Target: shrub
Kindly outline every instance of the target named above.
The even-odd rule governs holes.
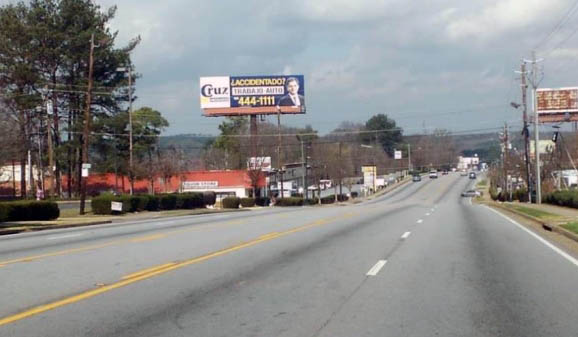
[[[239,208],[240,202],[241,204],[241,199],[237,197],[227,197],[223,199],[222,200],[222,204],[223,208],[228,209],[235,209]]]
[[[304,205],[317,205],[319,202],[319,198],[315,197],[307,199],[306,198],[303,202]]]
[[[199,193],[185,193],[187,194],[182,194],[177,196],[177,203],[176,208],[179,209],[188,209],[203,208],[204,206],[203,194]]]
[[[281,198],[276,200],[275,206],[302,206],[303,204],[303,200],[302,198],[294,197],[289,197],[287,198]]]
[[[15,202],[9,202],[0,204],[0,222],[5,221],[23,221],[46,220],[52,220],[57,219],[60,215],[60,211],[57,203],[48,201],[17,201]]]
[[[8,217],[8,206],[5,205],[0,203],[0,223],[3,222],[7,221]]]
[[[130,197],[130,207],[128,211],[131,212],[141,212],[145,210],[148,202],[149,196],[147,195],[136,195],[138,196],[134,196]]]
[[[158,211],[160,208],[160,197],[155,195],[147,195],[146,198],[147,202],[146,203],[145,210],[150,211]]]
[[[208,191],[203,193],[203,201],[204,205],[206,205],[210,206],[215,205],[216,201],[216,193],[212,191]]]
[[[352,200],[353,198],[357,198],[359,196],[358,192],[351,192],[351,196]]]
[[[172,210],[176,209],[177,203],[177,195],[175,194],[168,194],[160,196],[160,209],[163,210]]]
[[[94,214],[108,215],[112,213],[111,210],[111,201],[115,201],[116,197],[114,195],[110,194],[100,194],[102,195],[92,198],[91,205],[92,210]]]
[[[252,207],[254,207],[256,203],[256,202],[255,198],[241,198],[240,203],[243,208]]]
[[[321,199],[321,203],[324,204],[331,204],[335,202],[335,196],[333,195],[329,195],[331,196],[322,197]]]
[[[270,198],[266,197],[259,197],[255,199],[255,204],[259,206],[269,206],[270,202]]]

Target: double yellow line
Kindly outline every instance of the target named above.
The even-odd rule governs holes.
[[[273,240],[290,234],[299,232],[313,227],[320,226],[338,220],[354,216],[357,213],[348,213],[343,215],[331,218],[318,220],[311,223],[281,232],[274,232],[263,235],[255,239],[200,256],[179,262],[172,262],[152,267],[124,276],[120,281],[81,293],[67,298],[43,305],[0,319],[0,326],[8,324],[55,309],[61,307],[87,299],[110,291],[119,288],[175,270],[227,254],[265,242]]]

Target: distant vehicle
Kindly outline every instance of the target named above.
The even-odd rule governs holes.
[[[432,179],[436,179],[438,178],[438,174],[436,170],[431,170],[429,173],[429,178]]]
[[[481,193],[479,191],[475,190],[468,190],[461,193],[462,198],[463,197],[474,197],[481,196]]]
[[[474,172],[470,172],[469,175],[469,179],[476,179],[476,173]]]
[[[447,170],[443,170],[442,173],[442,175],[448,175],[448,171]]]
[[[421,176],[419,175],[415,175],[412,177],[412,181],[415,182],[420,182],[421,180]]]
[[[460,176],[467,176],[468,174],[465,170],[461,170],[463,171],[460,171]]]

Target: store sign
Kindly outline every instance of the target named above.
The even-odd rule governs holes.
[[[182,183],[182,187],[183,191],[193,190],[212,189],[213,189],[218,187],[218,181],[186,181]]]

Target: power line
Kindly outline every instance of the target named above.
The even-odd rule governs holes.
[[[577,9],[578,9],[578,0],[577,1],[573,3],[563,16],[549,33],[546,37],[537,44],[533,49],[535,50],[539,49],[540,46],[548,42],[548,40],[554,36],[557,32],[559,32],[563,25],[567,23],[570,18],[575,14]]]

